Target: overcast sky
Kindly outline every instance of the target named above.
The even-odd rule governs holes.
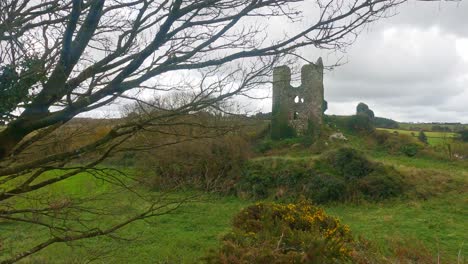
[[[398,14],[393,17],[378,21],[362,32],[355,43],[347,49],[344,59],[347,63],[331,71],[326,72],[324,81],[325,95],[329,108],[326,114],[354,114],[357,103],[366,102],[377,116],[387,117],[401,121],[425,122],[434,121],[451,121],[468,123],[468,1],[464,0],[460,2],[431,2],[411,1],[404,4],[397,9]],[[271,111],[271,99],[261,102],[262,111]],[[323,58],[325,64],[332,64],[337,60],[333,54]],[[311,49],[303,52],[306,57],[311,58],[318,53]]]
[[[361,33],[355,43],[347,49],[344,60],[348,63],[325,73],[324,85],[325,89],[325,98],[328,102],[328,114],[352,115],[358,102],[365,102],[378,116],[390,118],[400,121],[427,122],[431,121],[468,123],[468,0],[457,2],[426,2],[412,0],[398,7],[396,16],[380,20],[372,24]],[[271,111],[271,99],[251,101],[240,100],[249,110],[267,112]],[[305,57],[315,61],[321,52],[316,49],[308,48],[302,52]],[[336,54],[326,54],[322,53],[324,64],[332,64],[336,62]],[[314,2],[305,0],[305,8],[313,8]],[[287,25],[281,24],[274,27],[280,30],[287,30]],[[268,92],[271,96],[271,87]]]
[[[329,103],[328,114],[348,114],[353,113],[358,102],[366,102],[377,116],[389,117],[401,121],[455,121],[468,123],[468,0],[459,2],[431,2],[411,1],[399,7],[397,16],[379,21],[362,33],[346,54],[347,64],[325,73],[325,98]]]

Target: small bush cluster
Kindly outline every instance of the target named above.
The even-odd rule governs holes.
[[[348,120],[346,125],[349,130],[354,132],[361,133],[369,133],[375,130],[373,124],[372,119],[365,115],[352,115]]]
[[[458,132],[460,140],[463,142],[468,142],[468,130],[463,130],[459,132]]]
[[[341,224],[339,220],[326,214],[323,210],[306,201],[302,201],[294,204],[258,203],[243,210],[234,218],[232,231],[223,238],[223,244],[219,250],[210,253],[206,259],[208,263],[346,263],[351,261],[353,249],[352,245],[353,239],[348,226]]]
[[[416,156],[425,146],[420,142],[415,141],[411,136],[402,134],[392,134],[385,131],[379,131],[377,130],[372,133],[372,137],[376,142],[379,148],[386,151],[390,154],[402,154],[411,157]]]
[[[384,199],[397,196],[402,194],[404,190],[404,184],[402,175],[392,167],[386,166],[380,163],[370,161],[363,153],[351,148],[341,148],[331,152],[320,161],[322,170],[328,170],[332,175],[336,175],[345,180],[346,188],[344,191],[348,198],[355,199],[361,197],[372,199]]]
[[[236,186],[237,192],[241,197],[264,198],[296,198],[302,195],[319,203],[334,201],[355,201],[361,199],[384,199],[397,196],[403,193],[404,184],[402,175],[393,168],[369,160],[361,153],[351,148],[341,148],[325,154],[318,160],[296,159],[285,159],[275,158],[254,160],[247,163],[243,174]]]

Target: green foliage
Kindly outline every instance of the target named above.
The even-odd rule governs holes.
[[[149,155],[140,156],[137,166],[141,172],[141,180],[148,186],[155,189],[164,189],[178,187],[188,187],[210,191],[227,192],[231,190],[233,185],[240,174],[243,166],[249,156],[249,145],[242,137],[236,136],[226,136],[218,138],[203,139],[184,142],[168,147],[162,151],[158,151]]]
[[[384,128],[398,128],[399,126],[398,122],[394,120],[386,118],[380,117],[375,117],[374,116],[373,123],[375,127]]]
[[[386,255],[386,261],[362,262],[357,263],[432,263],[439,257],[441,263],[457,263],[458,253],[462,263],[466,262],[466,214],[468,207],[466,201],[468,197],[466,193],[457,193],[421,200],[401,200],[384,203],[376,203],[354,206],[347,204],[335,204],[326,207],[328,213],[339,217],[344,222],[349,225],[354,234],[358,234],[373,242],[377,247],[381,254]],[[423,262],[419,254],[425,253],[431,261]],[[370,252],[366,251],[364,255],[368,259]],[[419,185],[427,184],[423,178]],[[405,243],[394,243],[400,241]]]
[[[375,130],[371,135],[377,144],[377,148],[385,151],[391,154],[403,154],[409,157],[413,157],[417,155],[423,149],[423,145],[412,138],[412,136],[408,134],[398,133],[389,133],[389,131],[383,130]]]
[[[434,125],[431,127],[431,131],[440,132],[450,132],[453,130],[448,126]]]
[[[411,143],[403,145],[400,147],[400,151],[405,155],[409,157],[413,157],[417,155],[420,149],[420,147],[418,144],[414,143]]]
[[[278,110],[277,112],[273,112],[272,114],[271,131],[271,139],[275,140],[279,140],[283,139],[292,138],[296,136],[296,132],[294,128],[290,126],[286,115]]]
[[[395,169],[370,161],[361,153],[353,149],[343,148],[327,153],[318,160],[298,159],[285,159],[277,158],[253,160],[247,163],[242,176],[236,186],[238,195],[242,197],[263,198],[274,197],[278,199],[293,199],[302,195],[319,203],[324,203],[332,201],[351,201],[361,197],[365,199],[384,199],[400,195],[404,192],[402,177]]]
[[[330,171],[344,178],[347,187],[346,194],[349,199],[358,196],[362,196],[371,200],[378,199],[384,199],[401,195],[404,191],[405,184],[401,174],[392,167],[386,166],[380,163],[372,162],[360,152],[351,148],[339,148],[341,149],[328,153],[322,161],[324,167]]]
[[[464,130],[462,131],[461,131],[458,133],[460,138],[463,142],[468,142],[468,130]]]
[[[293,204],[258,203],[243,210],[233,218],[233,230],[223,238],[223,244],[219,250],[211,252],[205,260],[209,263],[331,263],[346,263],[351,262],[353,241],[349,228],[341,224],[338,219],[327,215],[323,210],[306,201]]]
[[[297,144],[303,144],[304,141],[302,137],[295,137],[293,138],[289,138],[281,140],[278,140],[266,139],[259,142],[255,145],[255,149],[256,151],[261,153],[265,153],[271,150],[283,148],[288,147],[290,147]]]
[[[318,173],[315,177],[311,178],[309,182],[305,186],[307,191],[306,195],[313,200],[318,203],[325,203],[331,201],[339,201],[343,200],[343,196],[347,190],[346,180],[340,177],[335,176],[327,174],[322,174]]]
[[[0,66],[0,121],[7,121],[11,119],[10,113],[16,109],[21,103],[27,103],[30,99],[31,92],[34,92],[34,86],[37,82],[45,80],[46,76],[42,68],[42,62],[36,58],[28,58],[18,65],[6,65]]]
[[[242,208],[246,208],[250,202],[232,197],[225,197],[213,194],[185,192],[170,193],[171,199],[182,199],[196,194],[200,195],[198,201],[188,203],[172,213],[132,224],[117,234],[121,237],[131,238],[140,233],[137,239],[113,239],[108,236],[85,241],[85,245],[78,242],[70,243],[59,243],[26,259],[24,263],[69,263],[74,260],[79,263],[88,262],[98,255],[105,256],[106,263],[154,263],[155,259],[165,263],[193,263],[203,256],[207,250],[219,248],[219,236],[229,230],[232,219]],[[457,191],[452,194],[442,193],[428,199],[408,200],[395,200],[378,203],[350,204],[335,203],[326,205],[326,213],[339,217],[342,222],[349,225],[354,235],[364,237],[369,241],[361,241],[354,247],[359,255],[352,254],[354,263],[421,263],[419,258],[407,254],[408,259],[400,259],[401,249],[414,247],[414,252],[421,251],[425,245],[435,260],[440,253],[441,263],[457,263],[457,256],[461,249],[461,259],[466,261],[466,232],[467,192]],[[69,179],[54,185],[52,192],[83,195],[89,192],[95,193],[104,190],[113,190],[102,202],[110,209],[117,203],[130,209],[140,205],[135,203],[132,193],[122,191],[113,184],[98,178],[89,173],[82,173],[79,177]],[[38,232],[39,227],[24,223],[3,221],[0,225],[0,236],[3,242],[12,242],[18,248],[36,245],[34,238],[46,240],[50,234],[47,227]],[[396,164],[403,164],[407,167],[417,166],[426,168],[433,165],[432,170],[449,171],[444,182],[451,182],[453,175],[459,175],[466,183],[465,170],[460,163],[413,159],[409,159],[403,156],[391,156],[385,155],[380,158]],[[132,211],[127,210],[114,212],[120,216],[132,216]],[[422,177],[417,186],[434,185],[426,181],[427,177]],[[141,194],[155,196],[160,194],[143,189]],[[374,260],[374,254],[385,255],[384,261]],[[400,248],[395,247],[394,241],[399,239],[404,241]],[[374,245],[373,252],[369,252],[369,244]],[[108,224],[103,220],[97,224],[103,225]],[[360,258],[369,262],[359,262]],[[3,244],[5,250],[11,250]]]
[[[370,197],[378,199],[385,199],[391,197],[396,197],[400,195],[404,192],[404,188],[405,184],[401,175],[394,169],[390,167],[379,166],[375,166],[374,170],[369,174],[365,177],[359,180],[358,184],[358,188],[362,194],[366,197]]]
[[[374,127],[371,119],[366,115],[354,115],[349,118],[346,125],[349,130],[354,132],[361,133],[369,133],[373,131]]]
[[[341,148],[337,150],[328,154],[326,158],[328,162],[328,164],[342,176],[349,180],[361,178],[369,174],[373,169],[373,165],[363,154],[356,150],[352,148]]]
[[[428,140],[426,134],[425,135],[424,131],[421,130],[418,135],[418,140],[425,144],[428,144]]]

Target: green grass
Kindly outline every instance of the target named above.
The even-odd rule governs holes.
[[[344,224],[348,224],[355,235],[364,237],[374,243],[382,254],[391,255],[393,242],[400,240],[409,245],[417,245],[420,241],[435,256],[439,253],[442,257],[442,263],[455,263],[460,249],[466,260],[468,241],[468,227],[465,220],[468,215],[468,162],[447,161],[421,157],[392,156],[381,152],[369,152],[373,159],[391,165],[408,174],[414,186],[414,192],[434,194],[418,198],[414,196],[380,203],[350,204],[331,204],[324,206],[327,212],[340,218]],[[24,261],[26,263],[83,263],[96,258],[95,263],[197,263],[211,249],[216,249],[223,234],[229,233],[232,217],[243,208],[255,202],[234,197],[188,191],[181,191],[169,194],[168,200],[179,200],[189,196],[197,196],[192,201],[183,205],[174,212],[147,220],[134,223],[118,232],[116,237],[102,237],[65,244],[55,244]],[[94,205],[114,210],[116,218],[129,216],[146,205],[133,194],[125,191],[87,173],[83,173],[35,194],[46,195],[51,200],[63,197],[81,197],[89,194],[96,195],[104,195]],[[49,230],[26,224],[0,221],[0,260],[5,256],[32,246],[50,237]],[[292,157],[288,155],[265,158],[270,159],[280,158],[295,160],[312,160],[317,156],[305,155]],[[137,187],[142,194],[149,197],[158,198],[161,193]],[[117,219],[96,219],[96,225],[105,226]],[[358,146],[362,143],[350,135],[350,144]],[[32,201],[18,200],[17,203],[26,205]],[[132,169],[125,172],[132,173]]]
[[[426,200],[401,202],[397,201],[381,204],[351,205],[339,205],[327,207],[327,212],[332,215],[338,216],[343,222],[349,225],[354,233],[374,242],[383,253],[390,254],[389,244],[396,240],[402,240],[409,246],[422,242],[435,257],[439,253],[445,263],[453,263],[461,249],[465,256],[467,251],[466,246],[468,239],[468,227],[465,222],[468,214],[468,195],[466,194],[452,195]]]
[[[219,245],[220,237],[229,230],[232,216],[251,202],[231,197],[224,197],[194,192],[176,192],[169,195],[167,200],[181,200],[192,196],[191,201],[184,204],[174,212],[142,221],[135,222],[116,233],[117,238],[103,237],[84,240],[67,244],[55,244],[35,255],[26,259],[26,263],[83,263],[98,256],[97,263],[196,263],[209,249],[214,249]],[[97,194],[111,191],[111,196],[103,197],[93,205],[120,208],[120,211],[115,211],[117,219],[133,215],[135,209],[144,207],[139,200],[133,194],[126,192],[120,192],[118,188],[95,178],[88,174],[83,173],[77,177],[54,186],[50,191],[52,197],[60,197],[66,194],[82,196],[89,193]],[[0,254],[0,260],[4,256],[35,245],[49,238],[50,234],[47,229],[25,224],[5,222],[0,222],[0,240],[5,245]],[[112,223],[114,219],[104,218],[94,225],[103,227]],[[162,193],[139,189],[141,194],[159,197]]]
[[[230,230],[231,217],[242,208],[254,202],[231,197],[223,197],[212,194],[201,194],[195,201],[184,205],[171,214],[156,217],[150,220],[137,222],[118,232],[119,239],[104,237],[68,244],[56,244],[30,258],[26,262],[55,263],[76,262],[81,263],[98,256],[97,263],[188,263],[199,262],[201,257],[209,250],[217,248],[221,236]],[[462,244],[468,242],[466,220],[468,213],[468,193],[460,194],[448,193],[438,197],[433,197],[427,200],[418,200],[414,201],[402,200],[356,205],[345,204],[327,205],[326,209],[329,214],[339,217],[343,223],[349,224],[354,234],[362,236],[374,242],[383,254],[391,254],[389,247],[391,241],[403,239],[413,242],[420,241],[435,255],[439,252],[444,260],[454,261]],[[23,224],[0,222],[0,238],[6,243],[18,243],[24,247],[30,245],[42,235],[45,239],[49,232]],[[101,192],[113,190],[111,185],[84,174],[55,186],[51,192],[57,195],[65,193],[79,194],[86,192]],[[106,201],[109,205],[119,203],[119,207],[130,208],[139,207],[131,194],[116,193]],[[458,175],[466,175],[464,164],[452,165],[441,162],[433,164],[435,169],[455,168],[452,171]],[[387,158],[387,162],[396,162],[403,166],[425,167],[430,161],[422,159],[402,164],[398,156],[392,160]],[[172,200],[200,193],[186,192],[179,192],[171,195]],[[149,194],[156,196],[160,193],[143,190]],[[9,253],[4,250],[2,254]],[[121,214],[129,214],[125,211]]]
[[[432,130],[433,126],[436,126],[447,127],[453,131],[457,130],[468,129],[468,124],[441,124],[423,123],[399,123],[399,127],[402,129],[407,130],[411,130],[411,128],[415,128],[422,129],[428,131]]]
[[[438,132],[427,131],[423,132],[425,133],[428,139],[428,143],[433,146],[439,145],[452,142],[453,140],[457,135],[456,133],[450,132]],[[403,134],[412,136],[417,138],[419,133],[419,131],[406,130],[400,129],[395,129],[377,128],[377,130],[387,131],[391,133],[398,132],[399,134]]]

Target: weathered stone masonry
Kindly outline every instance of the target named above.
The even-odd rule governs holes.
[[[302,135],[309,131],[313,130],[317,131],[322,123],[322,118],[324,109],[323,64],[320,57],[315,64],[308,64],[303,66],[301,70],[301,85],[298,87],[291,86],[291,69],[287,66],[281,66],[274,69],[273,76],[273,95],[272,112],[273,116],[272,121],[272,137],[276,132],[275,131],[286,124],[293,129],[298,135]]]

